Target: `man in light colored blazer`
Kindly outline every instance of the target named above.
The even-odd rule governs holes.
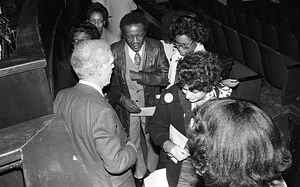
[[[107,101],[103,95],[102,88],[110,83],[110,79],[113,67],[113,56],[109,46],[105,41],[101,40],[87,40],[80,43],[74,49],[71,59],[71,64],[75,72],[79,78],[79,83],[71,88],[65,89],[59,92],[54,103],[54,112],[58,113],[62,113],[66,121],[68,130],[81,156],[86,169],[88,172],[93,186],[102,187],[114,187],[118,186],[127,187],[134,187],[135,185],[130,167],[136,162],[136,147],[129,141],[127,141],[127,136],[114,110]]]

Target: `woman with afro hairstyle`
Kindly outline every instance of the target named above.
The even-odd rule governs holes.
[[[169,87],[175,83],[176,65],[177,67],[178,60],[182,58],[186,55],[192,53],[200,51],[205,51],[203,43],[207,42],[209,35],[210,30],[206,28],[204,24],[203,24],[195,13],[180,10],[171,12],[162,19],[162,32],[161,32],[163,39],[162,43],[164,44],[166,55],[169,61],[170,65],[168,76],[170,83]],[[239,82],[234,79],[225,79],[221,81],[224,85],[231,87],[235,87]]]

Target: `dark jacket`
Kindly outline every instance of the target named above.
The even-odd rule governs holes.
[[[68,58],[63,60],[58,63],[57,68],[57,73],[56,84],[55,89],[56,87],[56,93],[63,89],[68,88],[75,86],[78,82],[79,81],[78,77],[72,67],[70,61],[70,57]]]
[[[165,141],[169,140],[169,128],[171,123],[180,133],[186,136],[186,125],[188,125],[190,121],[192,113],[191,108],[191,103],[187,100],[182,92],[177,85],[173,85],[162,93],[154,114],[151,119],[148,125],[148,131],[154,143],[159,146],[163,149],[163,145]],[[170,187],[177,186],[182,164],[182,162],[179,162],[176,164],[170,159],[166,152],[160,150],[159,161],[159,165],[161,165],[167,169],[167,177]]]
[[[142,78],[136,82],[144,86],[145,104],[146,107],[155,106],[157,102],[156,98],[156,94],[160,93],[160,87],[164,87],[169,84],[168,77],[169,64],[164,51],[162,43],[160,41],[152,39],[145,37],[145,58],[143,66],[143,70],[138,73],[142,73]],[[115,76],[111,77],[117,79],[111,81],[111,90],[121,91],[121,96],[116,107],[116,110],[122,123],[126,129],[127,134],[129,131],[129,118],[130,113],[121,106],[124,106],[124,98],[131,98],[129,91],[126,79],[126,66],[125,43],[124,39],[120,41],[111,45],[111,47],[114,57],[114,63],[115,67],[114,70]]]
[[[70,60],[70,56],[69,58],[63,60],[58,63],[57,68],[57,75],[55,87],[55,93],[58,93],[60,90],[72,87],[76,85],[78,83],[79,79],[74,70],[72,67]],[[119,99],[120,95],[120,91],[116,91],[116,89],[114,92],[110,91],[110,89],[109,85],[105,87],[102,90],[105,95],[105,93],[107,94],[106,98],[113,108],[115,108],[117,99]],[[111,80],[114,81],[114,79]]]

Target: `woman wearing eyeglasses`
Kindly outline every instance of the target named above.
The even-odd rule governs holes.
[[[180,10],[171,12],[164,17],[162,21],[163,25],[162,32],[162,36],[164,40],[161,42],[164,44],[166,55],[169,60],[170,66],[168,76],[170,84],[169,87],[174,84],[177,64],[179,59],[183,58],[185,55],[196,52],[201,51],[206,51],[202,43],[206,42],[209,36],[209,30],[200,22],[195,14],[190,12]],[[234,79],[225,79],[220,82],[223,84],[230,87],[235,87],[239,82]]]
[[[57,63],[57,75],[55,85],[55,93],[58,93],[60,90],[71,87],[75,85],[76,85],[79,80],[71,65],[70,61],[70,57],[69,57]],[[69,37],[71,41],[72,45],[72,49],[73,48],[81,42],[85,40],[92,39],[100,39],[100,35],[99,31],[96,26],[88,22],[84,22],[77,25],[72,28],[69,33]]]

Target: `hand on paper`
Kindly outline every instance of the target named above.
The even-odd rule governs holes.
[[[141,110],[134,101],[130,99],[126,99],[125,101],[124,99],[124,105],[126,106],[124,106],[127,111],[131,113],[140,113],[141,111]]]
[[[190,155],[188,150],[184,148],[182,148],[178,146],[174,146],[170,151],[170,153],[176,160],[181,161],[189,157]]]

